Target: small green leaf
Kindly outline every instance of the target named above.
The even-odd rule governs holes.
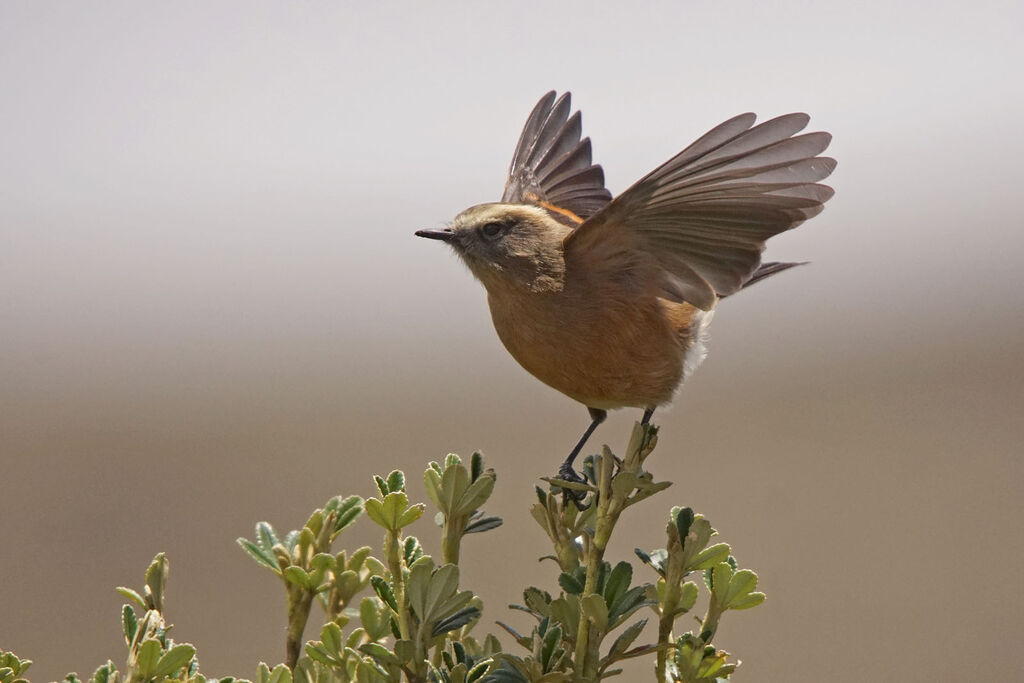
[[[478,478],[469,485],[456,503],[454,513],[459,515],[468,514],[480,507],[491,495],[493,491],[495,483],[495,477],[486,475]]]
[[[420,518],[425,510],[425,506],[422,504],[415,504],[404,511],[399,518],[397,524],[400,529],[411,524]]]
[[[443,616],[445,605],[457,593],[460,575],[458,567],[452,563],[441,567],[432,573],[423,602],[425,608],[424,617],[425,621],[434,617],[434,615]]]
[[[727,599],[739,595],[747,594],[756,588],[757,582],[757,576],[753,571],[744,569],[744,570],[735,571],[730,578]]]
[[[138,627],[138,621],[137,616],[133,608],[129,605],[124,605],[122,609],[122,625],[123,633],[125,637],[126,643],[130,645],[136,634]]]
[[[143,641],[139,649],[136,661],[136,668],[140,676],[144,678],[149,678],[153,676],[153,672],[160,657],[162,650],[160,642],[155,639],[151,638]]]
[[[593,492],[597,492],[597,488],[594,486],[589,484],[551,477],[541,477],[541,480],[560,488],[580,491]]]
[[[292,674],[290,669],[284,664],[278,664],[270,673],[267,683],[292,683]]]
[[[259,564],[268,568],[280,574],[280,570],[274,557],[270,550],[263,550],[261,547],[245,538],[239,537],[236,542]]]
[[[492,664],[491,660],[486,660],[481,662],[468,671],[466,675],[466,683],[473,683],[482,679],[488,672]]]
[[[613,495],[624,497],[630,494],[635,489],[639,487],[641,481],[640,477],[633,473],[628,471],[621,471],[612,478],[612,489]]]
[[[154,558],[146,572],[146,579],[147,595],[152,599],[152,607],[158,611],[162,611],[165,586],[169,568],[169,563],[164,553],[158,553]]]
[[[584,584],[571,574],[563,572],[558,579],[559,586],[568,594],[577,595],[581,595],[584,589]]]
[[[304,526],[304,528],[309,530],[312,536],[316,536],[319,535],[323,527],[324,519],[324,511],[318,509],[311,514]]]
[[[400,639],[395,641],[394,646],[394,652],[400,663],[404,664],[405,663],[410,662],[416,657],[416,647],[414,642],[410,640],[404,640]]]
[[[338,663],[335,658],[331,657],[322,646],[310,641],[305,644],[305,652],[310,658],[319,663],[329,667],[334,666]]]
[[[340,595],[350,597],[354,595],[360,588],[362,582],[359,576],[355,571],[349,570],[345,570],[336,576],[335,580],[335,584]]]
[[[639,548],[635,548],[634,553],[646,564],[652,567],[660,576],[665,577],[665,565],[668,555],[666,550],[662,549],[654,550],[648,553]]]
[[[731,576],[724,594],[721,599],[722,605],[727,609],[746,609],[760,604],[764,599],[764,593],[752,593],[757,585],[757,575],[750,570],[738,570]],[[726,562],[721,564],[729,566]]]
[[[263,550],[268,551],[280,542],[272,526],[268,522],[262,521],[255,525],[255,536],[257,543]]]
[[[283,572],[284,578],[289,582],[303,588],[310,589],[313,587],[310,575],[300,567],[292,565],[286,568]]]
[[[727,594],[729,583],[733,576],[734,572],[733,568],[726,562],[720,562],[711,569],[712,573],[712,582],[710,587],[713,592],[720,597],[720,601],[724,603]]]
[[[673,508],[672,515],[675,520],[678,533],[680,539],[685,539],[688,534],[695,517],[692,509],[688,507],[682,508]]]
[[[549,611],[551,620],[560,624],[564,632],[574,634],[577,632],[581,615],[580,598],[572,594],[565,597],[553,600],[550,604]]]
[[[498,527],[503,524],[502,518],[495,516],[488,516],[486,517],[481,515],[473,521],[468,524],[464,530],[464,534],[479,533],[487,531]]]
[[[110,659],[107,662],[99,667],[95,670],[91,679],[92,683],[112,683],[116,680],[117,668]]]
[[[355,522],[362,514],[364,510],[364,501],[360,496],[354,495],[346,498],[339,503],[334,524],[331,540],[333,540],[346,528]]]
[[[379,662],[386,665],[398,665],[401,663],[398,657],[384,646],[378,643],[371,643],[362,644],[357,650],[372,657]]]
[[[547,531],[552,523],[552,518],[544,504],[537,503],[532,505],[529,511],[531,515],[544,530]]]
[[[144,599],[138,592],[128,587],[117,587],[116,591],[124,597],[132,601],[144,610],[147,609]]]
[[[334,657],[340,657],[343,648],[341,628],[335,623],[329,621],[323,628],[321,632],[321,640],[324,650],[330,655]]]
[[[582,598],[581,603],[582,612],[588,619],[592,621],[599,630],[604,631],[608,629],[608,609],[603,597],[599,594],[593,593]]]
[[[387,482],[389,492],[405,491],[405,474],[400,470],[394,470],[388,475]]]
[[[546,616],[550,615],[550,606],[552,602],[551,596],[546,592],[532,586],[524,590],[523,595],[523,599],[528,611],[531,611],[537,615]]]
[[[503,622],[497,620],[496,624],[510,634],[519,645],[527,649],[531,649],[532,640],[531,639],[520,634],[511,627]]]
[[[379,640],[388,634],[390,630],[390,614],[383,612],[386,608],[380,599],[367,596],[360,600],[359,611],[360,622],[371,640]]]
[[[390,607],[396,614],[398,610],[395,596],[389,583],[382,576],[373,576],[371,579],[371,585],[381,600]]]
[[[736,598],[729,603],[728,608],[734,610],[748,609],[757,606],[764,602],[766,595],[761,592],[752,592]]]
[[[698,586],[693,582],[688,581],[684,583],[681,589],[680,598],[677,610],[677,614],[682,614],[692,609],[698,597],[699,593]]]
[[[363,643],[365,638],[369,641],[375,640],[373,637],[368,637],[366,629],[358,627],[353,629],[345,639],[345,648],[356,648]]]
[[[320,591],[330,590],[332,581],[325,582],[329,572],[336,570],[336,562],[334,556],[324,553],[319,553],[312,558],[310,564],[312,569],[309,573],[310,581],[310,587],[315,590]]]
[[[441,511],[439,514],[443,515],[447,512],[447,507],[442,498],[442,473],[436,469],[432,467],[426,470],[424,474],[424,483],[427,494],[433,504]]]
[[[153,677],[170,676],[187,665],[192,659],[195,653],[195,648],[189,644],[176,645],[161,656],[152,673]]]
[[[614,603],[609,605],[609,621],[611,629],[616,627],[626,618],[642,607],[657,605],[656,601],[648,599],[648,592],[651,587],[649,583],[636,586],[628,590],[616,599]]]
[[[393,492],[386,495],[383,500],[371,498],[365,502],[366,513],[374,522],[388,530],[396,531],[418,519],[425,507],[423,504],[408,505],[408,498],[404,492]]]
[[[312,530],[308,527],[303,527],[299,532],[298,538],[295,549],[293,553],[298,563],[304,564],[312,558],[316,541],[316,536]]]
[[[481,611],[478,607],[469,606],[459,610],[439,621],[432,630],[432,637],[437,637],[445,633],[455,630],[464,626],[481,615]]]
[[[470,476],[465,467],[461,465],[461,461],[456,458],[451,464],[446,464],[442,477],[441,499],[444,504],[443,510],[450,516],[456,514],[457,506],[470,483]]]
[[[607,606],[613,606],[616,602],[627,590],[632,579],[632,566],[626,562],[619,562],[609,574],[604,587],[603,592]]]
[[[371,550],[370,546],[363,546],[351,553],[351,557],[344,566],[350,569],[357,571],[361,568],[370,554]]]
[[[620,635],[616,638],[611,647],[607,656],[608,663],[614,662],[624,653],[640,634],[647,623],[646,618],[625,628]]]
[[[725,543],[718,543],[698,553],[688,564],[684,571],[702,570],[711,568],[720,562],[725,562],[731,551],[729,545]]]
[[[373,522],[384,528],[388,528],[388,522],[384,515],[383,503],[380,499],[374,498],[366,499],[365,509],[368,516]]]

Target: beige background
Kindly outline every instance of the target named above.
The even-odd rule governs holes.
[[[658,413],[663,439],[651,468],[677,484],[626,522],[611,558],[662,545],[662,517],[672,504],[688,504],[709,517],[768,594],[766,606],[725,619],[718,643],[745,660],[740,681],[1008,681],[1020,679],[1022,532],[1022,252],[1021,11],[1017,3],[806,3],[679,2],[633,8],[519,3],[497,7],[307,3],[2,3],[0,17],[0,646],[34,659],[37,682],[123,660],[115,584],[137,585],[152,554],[165,549],[173,563],[168,612],[178,638],[196,643],[207,675],[252,675],[256,661],[282,659],[283,591],[233,544],[261,518],[287,530],[334,493],[371,494],[370,474],[404,467],[421,499],[423,464],[450,451],[484,450],[501,477],[489,511],[505,516],[506,527],[468,540],[463,580],[488,598],[487,618],[527,623],[504,609],[527,581],[554,588],[541,533],[525,513],[536,477],[550,473],[586,424],[586,411],[527,376],[504,352],[491,329],[481,288],[442,246],[413,238],[416,228],[438,227],[466,205],[497,198],[519,127],[538,96],[549,88],[572,89],[615,193],[721,120],[748,109],[770,116],[801,109],[834,135],[836,197],[820,218],[772,242],[768,257],[815,262],[725,302],[716,318],[710,358],[670,411]],[[596,436],[621,449],[635,414],[618,413]],[[345,535],[348,544],[380,543],[368,522]],[[432,549],[438,533],[426,520],[413,529]]]

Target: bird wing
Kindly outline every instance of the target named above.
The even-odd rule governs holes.
[[[767,238],[790,229],[823,210],[823,204],[834,194],[830,187],[816,183],[831,174],[836,160],[818,156],[828,145],[832,137],[824,131],[799,135],[810,119],[805,113],[788,114],[754,126],[755,114],[746,113],[720,124],[667,162],[651,172],[570,233],[564,240],[566,259],[620,261],[623,250],[646,252],[660,266],[663,297],[676,301],[685,301],[708,311],[719,296],[736,292],[756,274]]]
[[[612,196],[604,186],[604,175],[601,167],[591,163],[591,144],[589,138],[580,139],[582,131],[581,116],[579,110],[570,116],[571,104],[568,91],[556,99],[556,93],[552,91],[544,95],[534,108],[527,120],[514,153],[502,199],[503,202],[541,205],[563,216],[568,216],[573,223],[578,223],[594,214],[610,202]]]

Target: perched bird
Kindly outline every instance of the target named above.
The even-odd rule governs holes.
[[[545,94],[530,114],[514,152],[502,201],[469,207],[442,230],[418,230],[415,235],[448,242],[486,289],[494,326],[506,349],[531,375],[588,407],[592,422],[560,468],[560,477],[579,480],[571,464],[608,410],[631,406],[645,410],[642,421],[646,425],[656,407],[668,404],[679,386],[694,372],[706,355],[706,330],[719,299],[798,263],[761,262],[765,241],[821,212],[834,190],[819,183],[835,169],[835,160],[820,156],[832,137],[823,131],[800,135],[810,118],[804,113],[787,114],[755,126],[755,114],[745,113],[721,123],[614,199],[605,187],[602,167],[592,164],[590,138],[582,138],[580,112],[571,113],[570,95]]]

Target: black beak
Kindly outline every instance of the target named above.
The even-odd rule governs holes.
[[[427,229],[423,230],[419,230],[415,232],[416,236],[448,242],[454,238],[454,232],[449,228],[441,230],[431,230]]]

